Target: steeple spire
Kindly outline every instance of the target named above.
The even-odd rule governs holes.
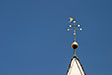
[[[66,29],[69,31],[73,31],[74,38],[74,42],[72,43],[72,47],[74,50],[74,54],[72,59],[71,60],[68,71],[67,70],[67,75],[86,75],[86,73],[85,73],[83,68],[81,64],[79,59],[77,58],[76,53],[76,48],[78,47],[78,43],[76,41],[76,30],[81,30],[83,29],[79,26],[81,25],[76,25],[76,23],[75,18],[74,20],[71,16],[69,19],[70,26],[69,24],[70,29]]]

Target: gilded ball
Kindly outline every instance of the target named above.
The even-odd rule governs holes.
[[[72,45],[73,50],[74,49],[78,48],[78,43],[77,42],[73,42]]]

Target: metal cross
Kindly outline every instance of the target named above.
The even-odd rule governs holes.
[[[66,30],[69,31],[74,31],[73,36],[74,34],[74,42],[76,42],[76,30],[81,30],[83,29],[79,26],[81,25],[76,25],[76,23],[75,18],[74,20],[71,16],[69,19],[69,27],[71,28]]]

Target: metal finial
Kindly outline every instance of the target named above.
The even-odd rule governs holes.
[[[72,43],[72,47],[74,50],[74,56],[76,56],[76,48],[78,47],[78,43],[76,41],[76,30],[81,30],[83,29],[79,26],[81,25],[76,25],[76,23],[75,18],[74,20],[71,16],[69,19],[69,26],[70,28],[66,30],[69,31],[73,31],[74,38],[74,42]]]

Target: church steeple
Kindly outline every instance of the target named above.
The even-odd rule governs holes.
[[[76,23],[75,18],[74,20],[71,16],[69,19],[69,21],[70,25],[68,26],[72,29],[66,29],[69,31],[75,31],[73,32],[74,38],[74,42],[72,43],[72,47],[74,50],[74,54],[72,59],[71,60],[68,71],[67,70],[67,75],[86,75],[86,73],[85,73],[81,63],[80,62],[80,61],[76,55],[76,48],[78,48],[78,43],[76,41],[76,30],[82,30],[82,28],[80,28],[80,25],[76,25]]]

